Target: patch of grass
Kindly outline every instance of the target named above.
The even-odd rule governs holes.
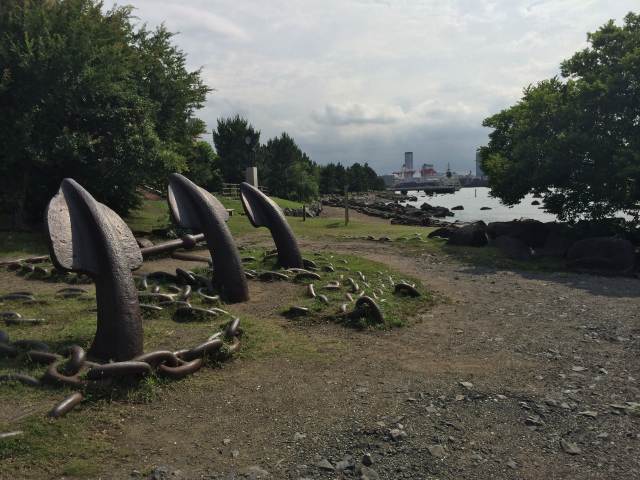
[[[290,329],[283,329],[281,325],[245,315],[242,319],[241,325],[244,332],[242,339],[242,347],[239,353],[239,358],[254,360],[271,357],[280,357],[285,356],[292,359],[301,358],[319,357],[318,342],[314,341],[306,334]]]
[[[27,418],[12,426],[0,424],[0,430],[4,431],[8,429],[24,431],[22,435],[0,442],[0,461],[2,478],[51,478],[53,471],[56,478],[60,474],[83,478],[94,478],[103,466],[93,458],[107,448],[106,443],[102,440],[97,432],[87,433],[91,428],[89,424],[95,417],[87,417],[73,421],[58,421],[32,417]],[[107,446],[112,452],[117,449],[117,445]]]
[[[368,326],[382,329],[407,325],[410,319],[416,317],[420,312],[434,303],[433,297],[416,279],[397,273],[380,263],[353,255],[323,254],[306,254],[306,257],[316,263],[321,280],[307,279],[300,279],[302,298],[293,305],[284,306],[283,315],[293,306],[301,306],[309,309],[309,314],[300,318],[314,321],[332,321],[362,328]],[[340,309],[342,304],[346,304],[348,312],[353,313],[355,302],[360,295],[371,296],[383,312],[384,324],[370,325],[357,320],[352,321],[349,315],[345,315]],[[277,258],[265,256],[265,251],[259,248],[243,252],[245,257],[254,259],[245,263],[245,268],[259,272],[277,269]],[[400,282],[414,284],[421,293],[420,297],[412,298],[394,293],[394,286]],[[316,297],[312,297],[304,291],[309,283],[314,285]],[[324,288],[329,282],[339,282],[340,288],[335,290]],[[286,272],[295,281],[295,272]],[[322,301],[320,295],[325,295],[327,302]],[[348,293],[355,301],[349,300]]]
[[[139,208],[130,212],[130,214],[124,219],[132,231],[137,232],[150,232],[154,229],[168,228],[172,226],[170,218],[168,205],[166,200],[153,200],[145,199]]]
[[[44,232],[15,232],[9,231],[0,233],[0,260],[10,260],[35,256],[48,254],[48,248]]]
[[[327,218],[323,217],[315,218],[311,218],[304,221],[300,218],[296,217],[287,217],[287,220],[296,235],[305,238],[329,238],[347,241],[356,238],[367,238],[368,236],[381,237],[389,237],[394,238],[399,236],[410,237],[420,234],[422,236],[426,236],[433,228],[397,225],[378,221],[356,220],[350,220],[349,224],[345,226],[344,221],[336,218]]]

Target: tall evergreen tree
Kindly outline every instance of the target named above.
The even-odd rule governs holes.
[[[216,151],[220,158],[220,170],[225,181],[231,183],[239,183],[244,181],[246,167],[255,165],[257,152],[260,144],[260,131],[254,129],[254,127],[246,119],[237,115],[233,117],[218,119],[216,129],[213,133],[213,139]]]

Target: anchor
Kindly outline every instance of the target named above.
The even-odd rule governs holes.
[[[279,264],[284,268],[303,268],[303,260],[296,239],[279,206],[272,200],[258,189],[243,181],[240,186],[242,204],[246,214],[253,226],[257,228],[263,226],[269,229],[276,246]]]
[[[172,217],[179,226],[202,232],[207,243],[210,253],[214,270],[213,283],[219,290],[222,298],[226,301],[234,303],[247,301],[249,297],[248,286],[240,255],[233,238],[226,224],[229,214],[222,204],[211,194],[180,174],[174,173],[169,176],[168,201]]]
[[[75,180],[67,178],[62,181],[58,192],[48,204],[45,215],[45,222],[52,261],[57,268],[67,271],[87,274],[94,280],[96,287],[97,309],[97,329],[89,355],[95,359],[120,361],[129,360],[143,352],[143,332],[137,291],[131,271],[142,266],[142,256],[131,230],[119,216],[106,206],[98,202]]]

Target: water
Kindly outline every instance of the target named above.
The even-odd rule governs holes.
[[[461,205],[465,208],[461,211],[454,211],[455,216],[444,219],[450,221],[460,220],[466,222],[482,220],[487,223],[498,221],[508,221],[523,218],[539,220],[545,222],[557,220],[556,215],[545,212],[540,206],[530,205],[535,199],[532,195],[528,195],[517,205],[510,207],[503,205],[500,200],[489,196],[489,188],[485,187],[463,188],[453,194],[441,194],[428,196],[422,191],[409,191],[408,195],[417,196],[417,202],[404,202],[419,208],[425,202],[433,206],[441,206],[450,208]],[[491,207],[491,210],[480,210],[481,207]]]

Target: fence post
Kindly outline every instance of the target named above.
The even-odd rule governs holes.
[[[347,226],[349,222],[349,215],[348,194],[348,190],[346,185],[344,188],[344,202],[345,222],[345,226]]]

